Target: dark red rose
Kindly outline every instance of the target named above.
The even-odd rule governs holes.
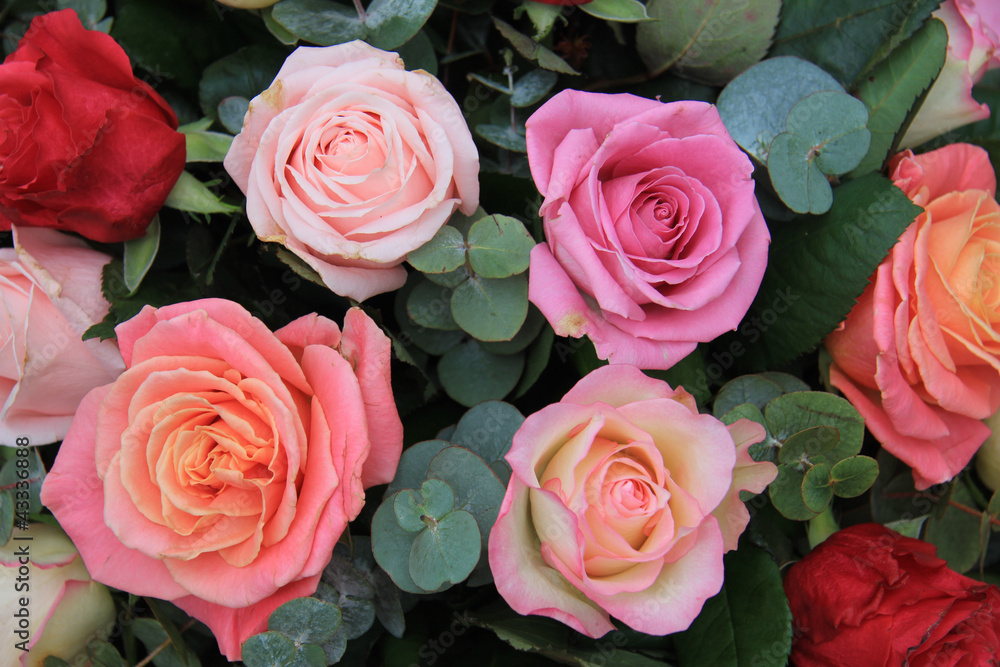
[[[863,524],[838,531],[790,569],[783,583],[793,616],[795,635],[790,663],[798,667],[982,667],[1000,665],[1000,589],[961,575],[948,568],[945,561],[936,557],[934,545],[901,535],[878,524]]]
[[[12,224],[53,228],[77,232],[95,241],[112,242],[140,237],[163,203],[183,169],[186,155],[184,136],[176,131],[178,120],[169,105],[145,83],[134,78],[127,55],[108,34],[84,29],[74,10],[68,9],[36,17],[16,50],[0,66],[0,229],[9,230]]]

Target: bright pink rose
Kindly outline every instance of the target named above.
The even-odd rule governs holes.
[[[0,249],[0,296],[4,305],[0,312],[0,406],[0,443],[13,447],[17,437],[27,437],[32,444],[47,444],[63,438],[83,397],[95,387],[112,381],[125,369],[115,341],[80,340],[84,331],[104,318],[110,307],[101,292],[102,267],[112,258],[93,249],[81,240],[50,229],[13,227],[15,247]]]
[[[358,300],[402,287],[407,274],[401,264],[407,253],[429,241],[456,209],[470,215],[478,207],[478,152],[457,103],[438,80],[422,70],[407,72],[398,56],[356,41],[324,48],[300,47],[288,57],[271,86],[252,101],[243,126],[225,159],[225,167],[247,196],[247,216],[261,240],[283,244],[317,271],[331,291]]]
[[[1000,207],[995,200],[996,179],[985,150],[966,144],[955,144],[915,157],[909,150],[895,157],[890,164],[893,181],[925,211],[910,225],[873,275],[868,286],[842,325],[825,340],[833,359],[829,377],[864,417],[868,428],[888,451],[911,467],[919,490],[950,479],[960,472],[991,432],[982,420],[1000,409]]]
[[[946,0],[933,15],[946,24],[949,39],[945,65],[901,142],[901,147],[912,147],[961,126],[989,117],[990,111],[987,105],[976,102],[971,91],[987,71],[1000,66],[1000,3],[995,0]]]
[[[553,617],[594,638],[612,630],[609,613],[640,632],[661,635],[686,629],[700,611],[705,600],[719,592],[723,581],[723,553],[734,548],[750,517],[738,494],[743,490],[759,493],[776,477],[777,468],[769,462],[753,462],[747,448],[765,437],[763,426],[744,419],[728,427],[710,415],[699,414],[693,397],[682,389],[674,389],[631,366],[611,365],[590,372],[559,402],[531,415],[516,433],[507,459],[514,471],[489,542],[489,561],[499,592],[516,612]]]
[[[738,325],[757,292],[766,266],[769,233],[754,195],[753,166],[727,132],[714,106],[697,101],[664,103],[627,94],[613,95],[564,90],[541,107],[527,122],[528,157],[534,181],[545,198],[540,210],[547,242],[536,247],[530,256],[529,295],[559,335],[591,338],[601,359],[665,370],[694,350],[696,343],[709,341]]]
[[[128,592],[170,600],[212,628],[222,650],[232,661],[240,658],[242,641],[264,629],[268,615],[285,601],[313,593],[339,536],[364,505],[364,488],[392,480],[401,451],[402,429],[393,400],[389,377],[390,341],[359,308],[348,312],[343,333],[331,320],[315,315],[305,316],[274,333],[234,302],[211,299],[156,308],[148,307],[116,329],[127,369],[114,383],[93,390],[84,400],[43,485],[41,497],[73,539],[94,579]]]

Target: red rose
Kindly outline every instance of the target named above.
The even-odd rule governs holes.
[[[934,545],[901,535],[878,524],[863,524],[838,531],[788,571],[784,584],[792,612],[797,639],[793,644],[791,664],[801,667],[980,667],[1000,665],[1000,589],[964,576],[948,568],[945,561],[936,557]]]
[[[176,131],[178,119],[167,103],[145,83],[134,78],[127,55],[108,34],[84,29],[74,10],[68,9],[36,17],[16,49],[0,67],[0,230],[10,230],[11,224],[59,228],[105,243],[138,238],[163,203],[183,169],[186,157],[184,136]]]

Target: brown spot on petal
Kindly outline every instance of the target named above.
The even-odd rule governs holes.
[[[580,313],[575,313],[567,315],[561,319],[555,329],[561,335],[565,335],[573,337],[580,337],[585,333],[584,329],[587,323],[586,319]]]
[[[276,79],[269,88],[262,93],[261,96],[266,103],[273,108],[278,109],[282,109],[284,105],[283,100],[284,95],[283,84],[280,79]]]

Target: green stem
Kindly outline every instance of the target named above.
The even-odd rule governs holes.
[[[839,530],[839,525],[833,515],[832,507],[828,506],[821,514],[808,521],[807,532],[808,540],[811,548],[815,548],[827,538]]]

